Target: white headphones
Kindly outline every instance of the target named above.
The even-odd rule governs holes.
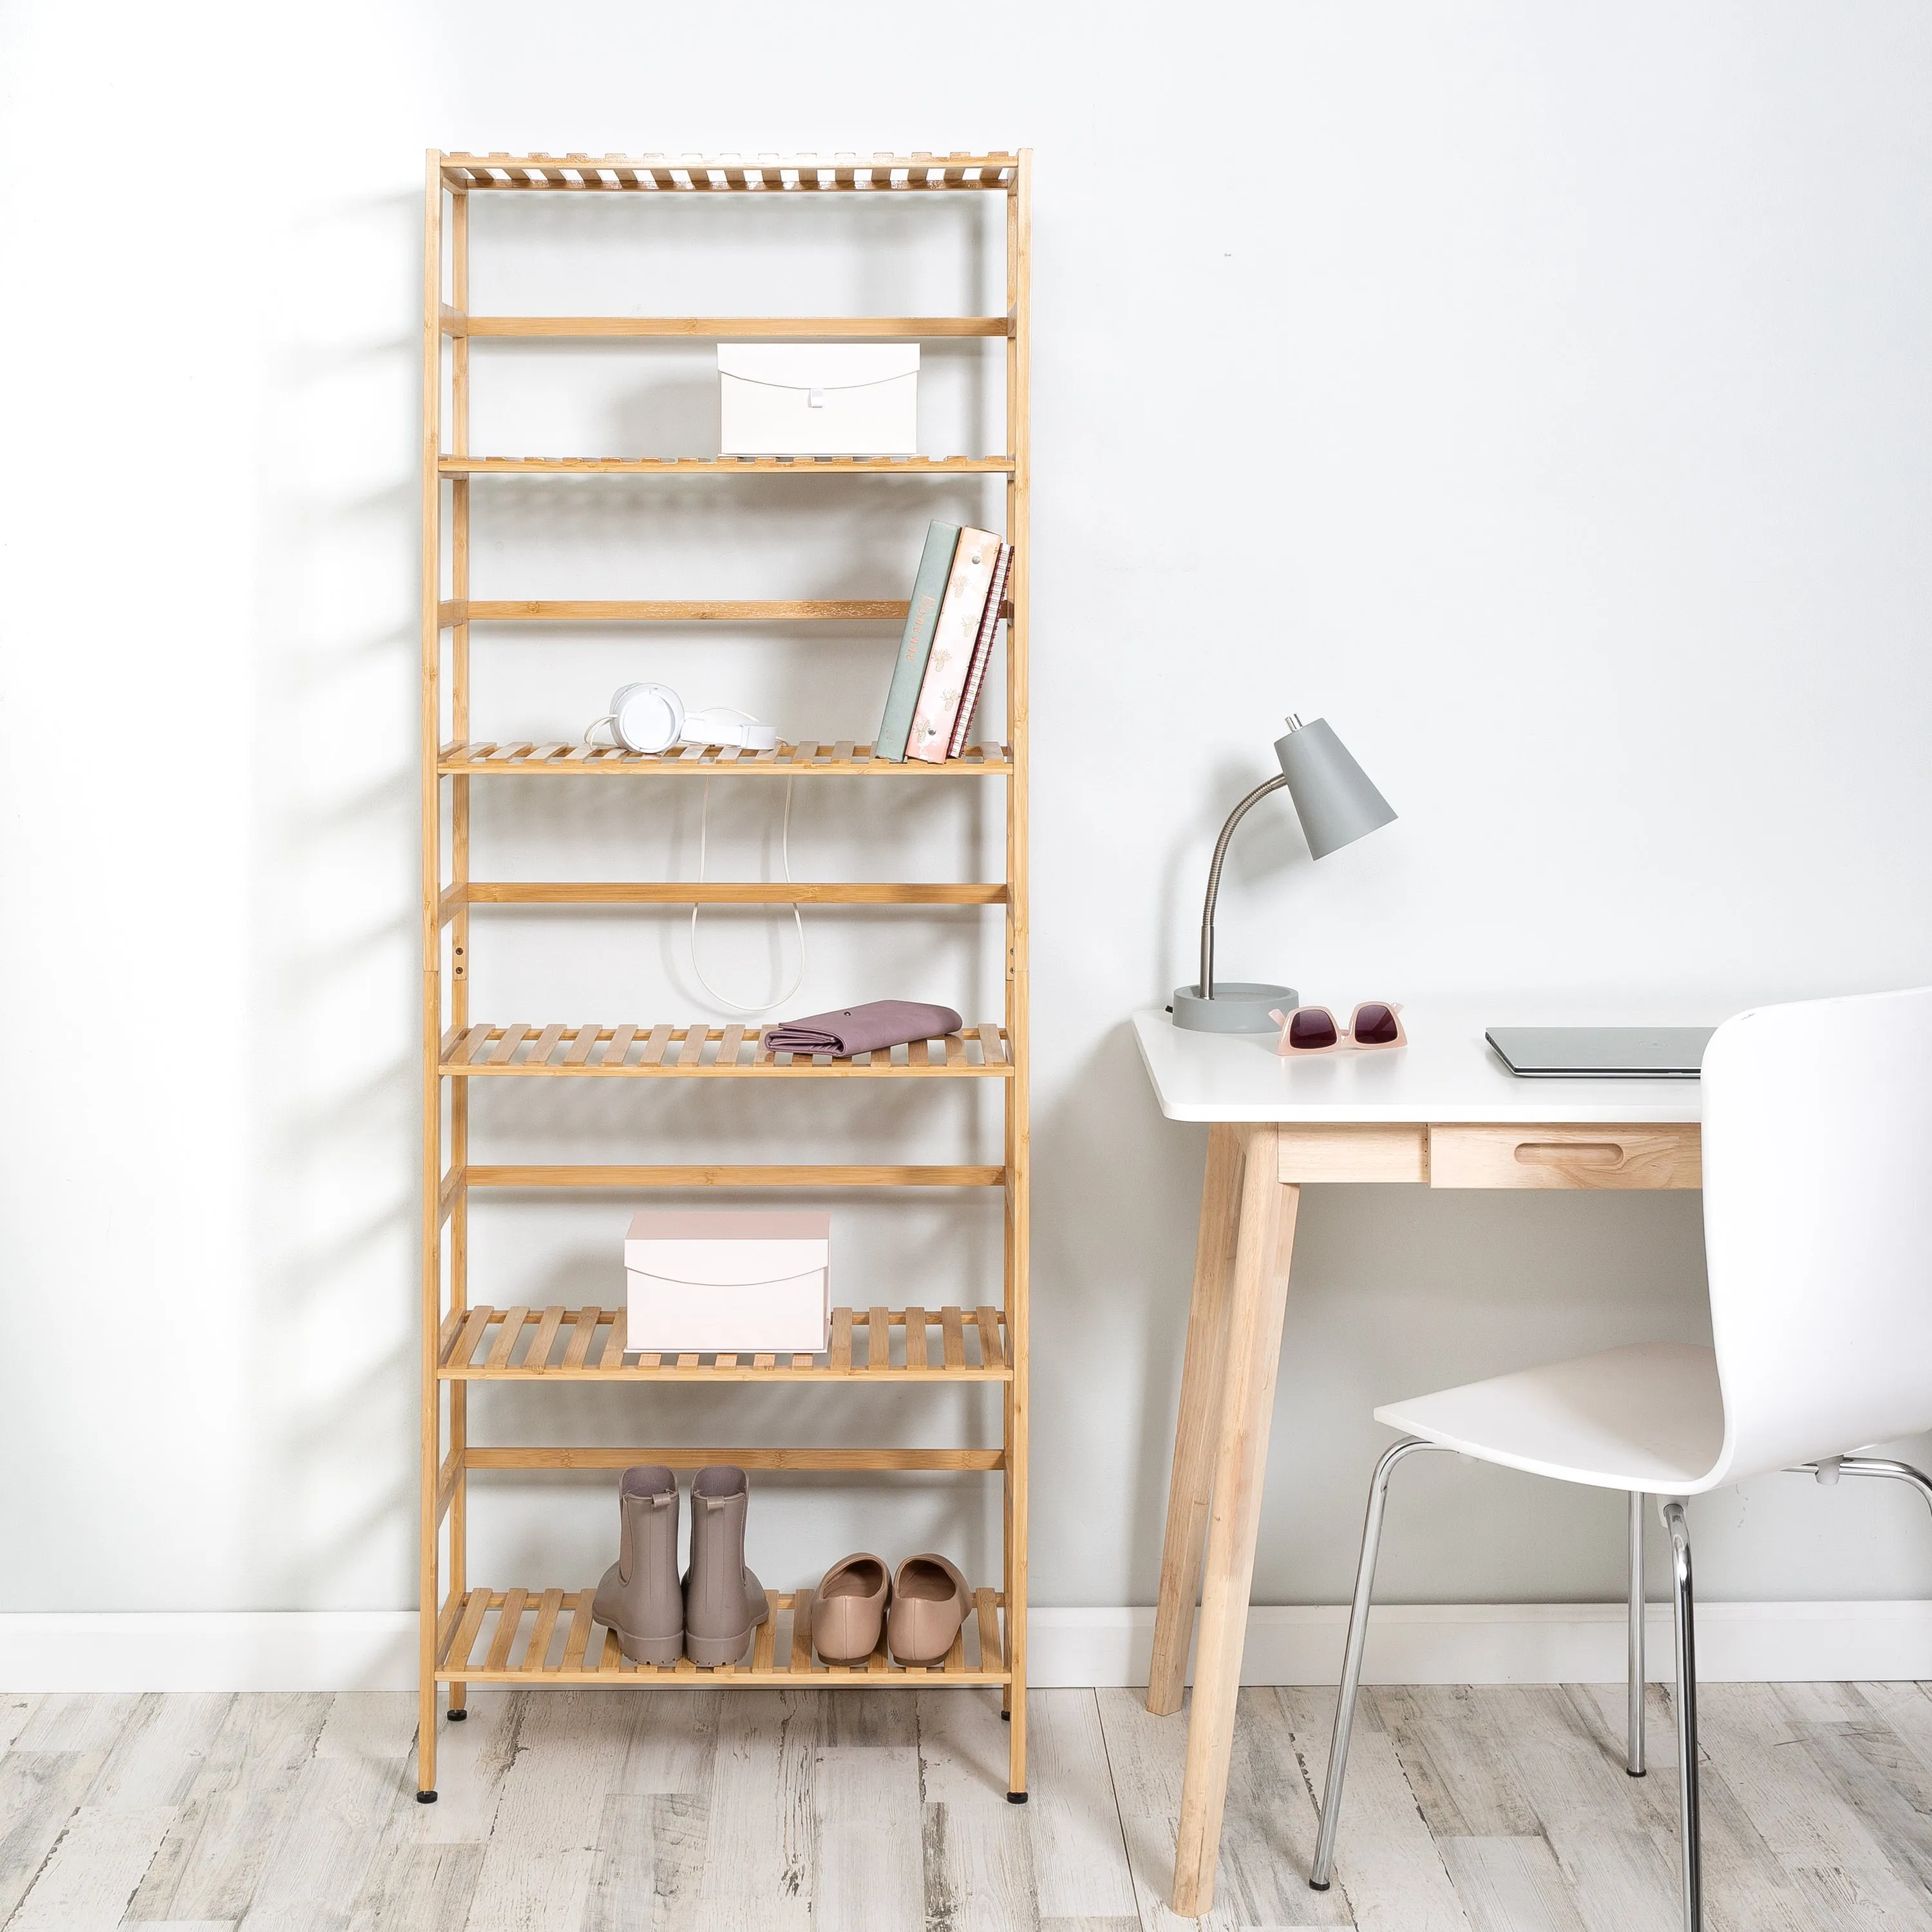
[[[776,729],[730,706],[714,706],[687,715],[677,694],[667,686],[652,682],[634,682],[620,687],[613,696],[608,712],[593,721],[584,734],[586,744],[601,743],[593,735],[602,725],[610,725],[614,743],[632,752],[658,754],[680,742],[718,746],[754,751],[774,750],[778,742]]]

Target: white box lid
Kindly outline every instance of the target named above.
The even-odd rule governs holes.
[[[700,1286],[733,1286],[782,1281],[828,1268],[830,1218],[826,1212],[645,1210],[634,1216],[624,1246],[626,1270],[661,1279]]]
[[[916,374],[920,364],[918,343],[740,343],[718,344],[718,364],[721,374],[770,386],[792,388],[823,389],[865,386]]]

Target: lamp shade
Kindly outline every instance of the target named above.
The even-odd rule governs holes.
[[[1274,748],[1312,855],[1318,860],[1394,820],[1396,815],[1324,718],[1290,729],[1274,742]]]

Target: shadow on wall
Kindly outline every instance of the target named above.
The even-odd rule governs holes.
[[[248,780],[254,820],[254,1174],[247,1436],[254,1450],[239,1498],[244,1550],[233,1608],[360,1607],[413,1601],[413,1420],[419,959],[416,860],[417,507],[421,202],[405,195],[329,211],[273,238],[260,331],[270,346],[257,436],[261,502],[254,717]]]
[[[1034,1544],[1030,1588],[1035,1600],[1058,1605],[1112,1605],[1136,1600],[1134,1581],[1156,1570],[1192,1262],[1192,1243],[1207,1130],[1165,1121],[1149,1090],[1129,1024],[1110,1028],[1079,1063],[1060,1075],[1054,1100],[1034,1111],[1033,1284]],[[1090,1554],[1096,1546],[1122,1550],[1124,1568],[1100,1568]]]

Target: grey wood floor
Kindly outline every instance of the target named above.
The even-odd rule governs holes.
[[[1005,1802],[1005,1730],[989,1693],[535,1693],[476,1696],[470,1722],[445,1729],[440,1804],[413,1802],[413,1698],[392,1694],[0,1697],[0,1923],[10,1932],[80,1932],[134,1924],[179,1931],[631,1932],[659,1928],[1123,1932],[1184,1924],[1166,1912],[1184,1734],[1182,1719],[1150,1719],[1131,1691],[1035,1692],[1032,1803]],[[1633,1781],[1620,1768],[1621,1688],[1390,1688],[1366,1694],[1334,1890],[1318,1896],[1304,1885],[1333,1692],[1289,1688],[1243,1693],[1214,1928],[1372,1926],[1398,1932],[1675,1932],[1675,1774],[1667,1706],[1652,1694],[1652,1775]],[[1932,1698],[1918,1685],[1715,1686],[1703,1695],[1708,1920],[1714,1932],[1932,1928]]]

